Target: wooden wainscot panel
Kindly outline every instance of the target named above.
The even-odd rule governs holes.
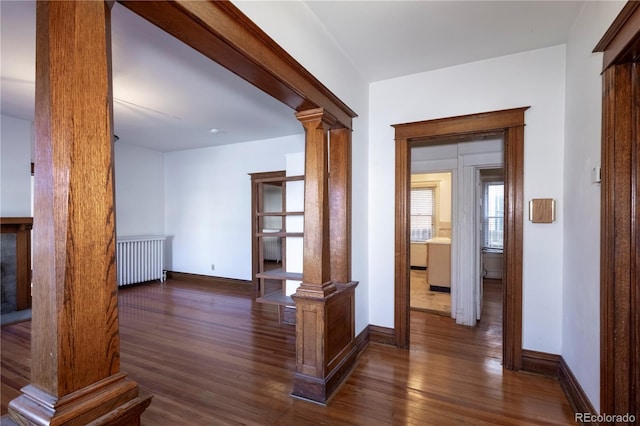
[[[297,331],[301,334],[297,337],[297,343],[302,349],[298,351],[299,357],[297,361],[299,373],[320,377],[323,373],[322,368],[322,348],[315,337],[316,334],[322,334],[324,325],[323,317],[324,315],[324,306],[320,301],[298,306],[300,322],[305,326]]]
[[[296,340],[298,357],[297,362],[297,371],[294,375],[292,396],[317,403],[326,404],[332,395],[354,367],[357,357],[354,332],[354,298],[357,281],[346,284],[338,284],[334,292],[323,298],[317,298],[293,295],[297,308]]]

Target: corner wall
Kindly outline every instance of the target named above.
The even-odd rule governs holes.
[[[601,153],[602,89],[601,77],[602,55],[591,52],[621,9],[625,2],[584,2],[570,33],[567,45],[565,158],[564,181],[564,254],[562,324],[563,335],[562,356],[596,409],[600,406],[600,267],[600,185],[591,182],[591,170],[600,164]]]
[[[7,116],[0,115],[0,128],[1,132],[0,139],[0,217],[31,217],[31,175],[30,171],[32,138],[32,122]]]
[[[115,165],[116,228],[116,236],[164,235],[164,156],[162,152],[128,144],[118,141],[114,145]]]

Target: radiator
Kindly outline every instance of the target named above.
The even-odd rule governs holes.
[[[277,236],[263,236],[263,256],[264,260],[269,260],[278,262],[282,261],[282,246],[281,237]],[[281,232],[280,230],[268,229],[263,229],[263,233],[276,232]]]
[[[123,237],[117,239],[117,278],[118,286],[121,286],[155,280],[160,280],[162,283],[165,279],[164,268],[164,248],[165,236],[135,236],[133,237]]]

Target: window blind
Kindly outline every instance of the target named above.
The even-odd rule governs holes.
[[[434,188],[425,187],[421,188],[411,188],[411,240],[420,241],[427,240],[433,237],[434,230],[435,194]]]
[[[483,231],[483,248],[488,249],[503,249],[504,219],[504,182],[495,181],[484,182],[484,193]]]

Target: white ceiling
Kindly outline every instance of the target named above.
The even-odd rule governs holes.
[[[115,131],[121,141],[164,151],[187,149],[257,140],[302,133],[302,129],[291,110],[116,3],[112,13],[114,120]],[[465,1],[306,1],[307,6],[319,19],[330,35],[368,81],[375,81],[563,43],[582,3],[578,1]],[[35,2],[0,0],[1,23],[0,28],[0,113],[32,121],[34,119],[35,44]],[[221,131],[216,134],[209,132],[213,127]]]

